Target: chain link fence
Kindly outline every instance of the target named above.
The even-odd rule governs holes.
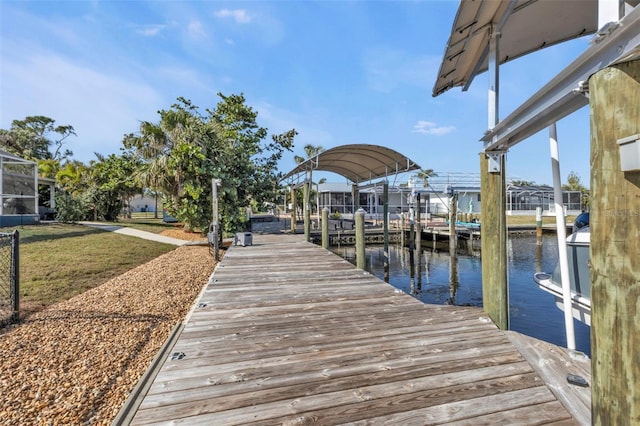
[[[12,233],[0,233],[0,325],[4,325],[17,319],[19,311],[19,233],[17,230]]]

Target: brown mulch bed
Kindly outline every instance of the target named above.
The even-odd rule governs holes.
[[[69,300],[52,306],[31,315],[18,324],[5,328],[0,335],[0,425],[32,424],[44,425],[73,424],[109,425],[177,323],[184,319],[213,270],[214,262],[207,246],[185,246],[176,249]]]
[[[208,237],[199,232],[189,232],[182,229],[174,228],[176,229],[170,229],[164,230],[159,234],[161,235],[174,238],[191,241],[206,241]]]

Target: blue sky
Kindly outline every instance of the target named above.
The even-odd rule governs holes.
[[[67,145],[76,159],[87,162],[95,158],[95,152],[105,155],[119,152],[123,135],[137,131],[141,120],[157,121],[159,109],[168,109],[180,95],[203,109],[215,107],[218,92],[228,95],[241,93],[258,113],[258,123],[274,134],[297,128],[296,149],[281,161],[280,170],[285,173],[295,166],[293,155],[303,155],[304,144],[322,145],[325,149],[344,144],[367,143],[388,146],[406,155],[423,167],[440,172],[479,172],[480,139],[487,127],[487,74],[478,76],[467,93],[456,87],[433,99],[431,92],[458,5],[458,1],[180,1],[0,1],[0,128],[9,129],[13,120],[41,114],[75,127],[77,134]],[[500,117],[505,117],[581,53],[587,47],[588,37],[543,50],[501,67]],[[558,123],[562,180],[572,171],[578,172],[584,185],[589,186],[589,110],[585,108]],[[507,176],[551,185],[548,133],[546,129],[509,150]]]

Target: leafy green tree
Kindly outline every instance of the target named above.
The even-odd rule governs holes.
[[[72,156],[72,151],[62,148],[67,138],[71,136],[76,136],[73,126],[67,125],[55,126],[55,120],[45,116],[29,116],[22,120],[13,120],[11,128],[0,132],[0,138],[2,141],[2,146],[8,151],[22,158],[34,161],[41,160],[52,159],[60,161],[65,160]]]
[[[142,193],[142,189],[133,176],[137,166],[136,159],[128,153],[119,156],[112,154],[106,157],[96,154],[98,160],[90,162],[89,173],[89,180],[90,186],[88,192],[92,195],[93,207],[95,210],[94,217],[110,221],[115,221],[123,207],[135,194]]]
[[[586,209],[589,205],[590,201],[590,192],[581,182],[580,176],[575,172],[571,171],[567,178],[567,183],[562,185],[562,190],[573,191],[579,191],[582,196],[582,209]]]
[[[88,192],[77,194],[75,195],[69,192],[63,190],[57,192],[55,196],[56,206],[56,218],[59,222],[70,223],[90,219],[89,214],[91,210],[91,197]]]
[[[246,208],[251,204],[273,199],[278,178],[276,166],[284,150],[291,150],[296,133],[294,129],[281,135],[273,135],[270,142],[264,142],[268,130],[257,125],[257,112],[245,104],[244,95],[218,95],[221,99],[213,110],[207,109],[205,116],[188,100],[181,98],[170,109],[159,111],[160,119],[158,123],[142,122],[139,133],[126,136],[123,144],[142,161],[141,170],[137,177],[145,187],[164,194],[168,212],[190,228],[207,229],[211,219],[211,179],[220,179],[221,185],[218,191],[220,217],[223,230],[229,233],[239,230],[246,220]]]
[[[533,181],[522,180],[514,179],[516,180],[511,180],[510,184],[516,186],[527,187],[536,186],[536,183]]]

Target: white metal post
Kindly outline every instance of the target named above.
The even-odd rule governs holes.
[[[551,162],[553,176],[554,196],[559,257],[563,295],[564,315],[567,344],[567,348],[572,351],[576,350],[574,327],[572,311],[571,293],[567,250],[566,245],[566,228],[563,204],[560,172],[559,153],[556,124],[554,122],[549,128],[549,135]]]

